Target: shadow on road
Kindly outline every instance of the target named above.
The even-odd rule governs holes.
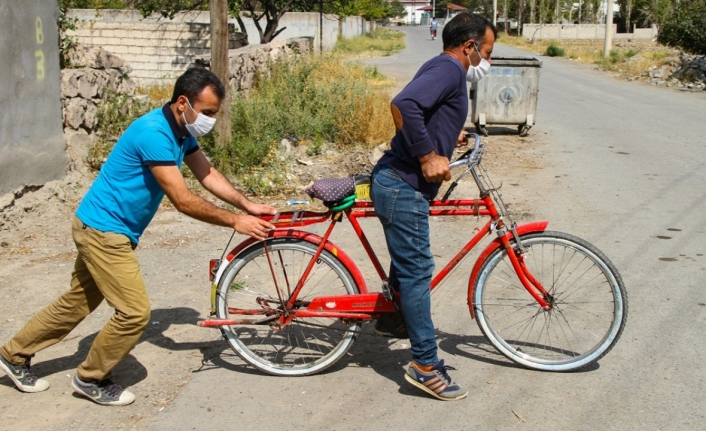
[[[138,344],[147,342],[170,351],[180,351],[193,350],[208,351],[215,347],[220,348],[221,351],[228,347],[223,341],[187,342],[178,342],[164,334],[172,325],[188,324],[195,325],[200,318],[199,312],[193,309],[185,307],[177,307],[173,308],[152,310],[150,322]],[[77,349],[72,355],[35,363],[32,368],[35,373],[40,376],[75,370],[85,359],[98,331],[86,336],[79,341]],[[114,374],[118,376],[121,385],[132,386],[144,380],[147,376],[147,369],[130,353],[114,370]],[[7,386],[15,386],[8,378],[2,378],[0,384]]]

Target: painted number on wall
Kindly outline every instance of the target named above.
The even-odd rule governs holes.
[[[44,62],[45,59],[43,51],[41,47],[44,41],[43,26],[41,18],[37,16],[35,23],[36,36],[36,40],[38,47],[35,51],[35,57],[37,69],[36,74],[37,80],[41,81],[44,80],[45,75],[45,71]]]

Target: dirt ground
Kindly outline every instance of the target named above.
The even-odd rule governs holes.
[[[76,366],[82,362],[94,337],[108,318],[111,310],[105,303],[61,342],[39,353],[34,359],[33,370],[52,384],[50,390],[37,394],[24,394],[16,390],[8,377],[0,377],[0,410],[4,411],[0,430],[45,429],[49,430],[122,428],[127,429],[146,429],[158,420],[159,412],[176,399],[195,373],[205,366],[212,367],[211,359],[229,349],[217,330],[197,328],[193,323],[208,316],[209,304],[208,260],[221,255],[232,232],[227,229],[211,226],[186,217],[165,203],[146,231],[137,250],[152,303],[152,317],[146,332],[130,355],[115,371],[116,380],[138,395],[132,406],[117,408],[103,408],[73,394],[69,384]],[[71,173],[65,178],[19,196],[7,195],[0,200],[0,308],[0,342],[5,342],[35,313],[48,304],[68,287],[75,251],[70,232],[71,218],[92,177]],[[541,135],[518,138],[516,130],[495,128],[484,141],[488,144],[484,165],[498,182],[503,179],[503,190],[512,211],[522,217],[530,214],[530,207],[517,187],[530,171],[545,166],[540,149],[543,145]],[[333,176],[338,177],[370,171],[373,149],[341,150],[329,145],[320,156],[307,158],[305,148],[292,148],[290,170],[311,179]],[[270,202],[282,211],[303,207],[286,205],[286,200],[307,198],[304,192],[291,195],[251,199]],[[472,190],[466,183],[456,196]],[[323,208],[313,202],[306,209]],[[297,159],[312,163],[302,165]]]

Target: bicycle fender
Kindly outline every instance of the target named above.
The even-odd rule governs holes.
[[[368,293],[367,287],[364,277],[355,263],[343,250],[330,241],[326,242],[325,249],[341,261],[341,262],[349,272],[355,281],[360,292],[364,294]],[[288,237],[300,239],[311,243],[317,246],[321,243],[322,237],[313,233],[299,230],[289,229],[279,229],[269,232],[268,239],[277,238],[284,238]],[[230,262],[239,254],[259,241],[253,238],[248,238],[231,250],[219,267],[213,283],[218,284],[222,275]]]
[[[475,311],[473,306],[472,306],[476,280],[481,267],[487,258],[497,249],[502,246],[502,242],[500,238],[496,238],[482,251],[476,261],[469,279],[468,292],[468,296],[467,300],[472,318],[475,318]],[[543,232],[549,224],[549,221],[544,220],[527,223],[516,227],[517,234],[521,236],[527,234],[537,232]],[[513,239],[513,232],[509,232],[503,237],[509,240]]]

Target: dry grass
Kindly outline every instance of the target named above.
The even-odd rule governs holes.
[[[404,33],[400,31],[382,28],[377,28],[375,31],[358,37],[348,39],[342,38],[338,40],[334,48],[334,52],[348,56],[361,57],[369,57],[390,56],[400,51],[405,48]]]
[[[362,143],[369,147],[375,146],[390,140],[394,134],[394,125],[390,111],[390,99],[386,92],[371,92],[354,100],[351,115],[338,117],[334,120],[337,128],[341,131],[342,142],[355,143]]]
[[[654,66],[660,67],[672,60],[677,53],[672,49],[650,43],[638,44],[632,42],[632,46],[617,46],[611,50],[609,57],[603,57],[604,46],[602,41],[584,41],[586,42],[546,40],[531,42],[520,36],[511,36],[501,33],[498,42],[533,52],[540,55],[544,55],[548,47],[553,44],[564,49],[565,53],[564,57],[578,62],[597,65],[601,69],[617,73],[620,77],[634,77],[644,73]]]
[[[173,82],[161,84],[148,86],[139,86],[136,90],[136,94],[147,95],[152,102],[156,104],[163,104],[170,100],[172,96],[173,90]]]

